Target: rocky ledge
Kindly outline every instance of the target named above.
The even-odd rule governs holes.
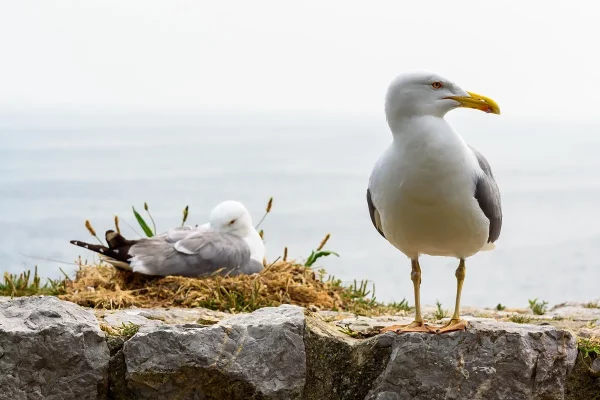
[[[305,399],[316,400],[339,399],[399,400],[404,399],[484,399],[592,400],[600,398],[600,381],[578,354],[576,338],[570,330],[551,325],[499,322],[492,318],[471,318],[468,331],[443,334],[380,334],[360,339],[379,327],[408,320],[397,317],[368,318],[329,312],[314,312],[288,305],[260,309],[252,313],[233,315],[200,309],[137,309],[95,312],[52,297],[31,297],[0,302],[0,399]]]

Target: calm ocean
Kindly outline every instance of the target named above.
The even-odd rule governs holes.
[[[18,272],[38,264],[42,276],[59,277],[59,267],[72,273],[76,266],[26,257],[33,256],[71,262],[79,255],[92,261],[93,255],[69,244],[70,239],[92,240],[84,227],[84,220],[89,218],[100,235],[112,225],[114,214],[134,225],[130,206],[140,209],[147,200],[160,231],[180,223],[183,206],[190,205],[189,223],[204,223],[212,206],[228,198],[244,202],[257,223],[270,196],[274,197],[273,211],[263,224],[269,260],[274,260],[287,245],[292,257],[306,257],[327,232],[333,234],[327,246],[341,255],[318,260],[329,272],[346,281],[367,278],[375,283],[377,299],[389,301],[407,298],[413,304],[409,260],[381,238],[370,223],[364,194],[372,166],[391,138],[383,116],[339,115],[221,113],[108,113],[82,114],[21,112],[0,114],[0,270]],[[499,302],[511,306],[526,306],[529,298],[538,297],[553,303],[569,300],[590,300],[600,298],[600,262],[596,254],[600,240],[600,156],[600,129],[592,125],[512,120],[508,117],[457,111],[448,117],[459,132],[489,159],[503,196],[504,226],[495,251],[478,254],[468,260],[463,299],[465,305],[495,306]],[[422,302],[432,304],[438,299],[451,310],[455,292],[454,270],[458,262],[451,259],[423,257]],[[123,234],[137,236],[122,224]]]

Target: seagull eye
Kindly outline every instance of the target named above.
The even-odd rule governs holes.
[[[431,83],[432,88],[437,89],[441,89],[443,86],[444,85],[440,82],[438,81]]]
[[[236,221],[236,219],[234,219],[230,221],[229,224],[230,225],[234,224]]]

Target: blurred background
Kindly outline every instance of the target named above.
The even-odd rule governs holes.
[[[399,73],[419,69],[438,72],[468,90],[491,97],[501,105],[501,116],[460,109],[446,116],[452,125],[489,159],[503,196],[504,226],[495,251],[478,254],[469,260],[462,304],[482,306],[525,306],[531,297],[554,302],[597,299],[600,265],[598,260],[600,184],[600,118],[597,113],[600,61],[595,51],[599,30],[591,2],[463,2],[253,1],[36,1],[0,2],[0,271],[19,272],[36,264],[44,277],[60,277],[59,267],[72,274],[77,267],[34,257],[72,263],[79,255],[93,261],[93,255],[69,244],[70,239],[91,240],[83,224],[88,218],[100,234],[112,227],[114,214],[133,225],[131,205],[141,210],[147,201],[160,231],[179,224],[184,205],[190,205],[189,223],[206,223],[210,209],[227,198],[242,201],[258,222],[271,195],[275,198],[272,212],[263,225],[268,259],[273,260],[288,246],[291,257],[306,257],[327,232],[333,235],[327,246],[341,257],[321,258],[318,263],[345,282],[367,278],[375,283],[378,300],[413,302],[409,260],[379,236],[369,220],[365,195],[370,170],[391,139],[382,108],[388,82]],[[423,257],[422,301],[430,305],[438,299],[449,307],[454,300],[456,259]],[[137,236],[122,224],[125,236]]]

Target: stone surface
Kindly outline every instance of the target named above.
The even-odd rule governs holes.
[[[470,330],[440,335],[408,333],[400,335],[386,333],[393,341],[390,359],[384,372],[379,377],[366,399],[372,400],[393,399],[435,400],[439,399],[526,400],[533,399],[538,400],[563,399],[567,375],[573,367],[577,356],[575,337],[566,331],[559,331],[550,326],[523,325],[485,321],[472,321]]]
[[[600,357],[598,358],[596,358],[592,363],[591,367],[590,368],[593,375],[599,376],[600,374]]]
[[[187,309],[181,308],[154,308],[150,309],[132,308],[131,309],[115,310],[98,310],[96,313],[99,321],[106,323],[114,328],[119,328],[123,324],[132,323],[141,326],[154,326],[168,324],[186,324],[195,323],[205,325],[214,324],[226,318],[232,317],[231,314],[200,308]]]
[[[8,301],[0,303],[0,399],[20,400],[25,399],[105,399],[108,385],[108,373],[109,352],[104,336],[93,313],[72,303],[60,301],[54,297],[39,297],[35,296]]]
[[[408,324],[412,321],[412,317],[384,316],[371,317],[359,316],[351,316],[333,322],[333,324],[339,328],[343,328],[362,333],[366,333],[381,329],[388,326],[397,325]]]
[[[336,399],[351,400],[363,400],[369,391],[373,383],[385,369],[391,353],[392,339],[385,335],[380,335],[364,340],[354,339],[342,333],[333,326],[317,318],[307,318],[304,340],[307,360],[307,373],[303,399],[310,400],[332,400]]]
[[[579,337],[588,338],[593,339],[591,338],[596,338],[600,339],[600,326],[595,326],[591,328],[583,328],[579,330],[578,335]]]
[[[596,338],[600,333],[593,318],[597,309],[578,303],[564,303],[541,317],[521,309],[503,310],[465,308],[465,317],[472,325],[467,331],[439,335],[427,334],[376,334],[381,327],[411,322],[411,315],[402,312],[397,316],[364,317],[345,312],[321,311],[310,312],[302,308],[288,305],[261,309],[252,313],[234,315],[203,309],[131,309],[114,311],[98,310],[93,312],[51,297],[32,297],[16,300],[0,299],[0,399],[128,399],[275,399],[338,400],[469,399],[600,400],[599,358],[583,360],[578,356],[574,336],[562,328],[571,329],[583,337]],[[104,336],[97,323],[117,328],[131,322],[141,327],[133,337]],[[530,318],[533,325],[505,322],[516,313]],[[108,332],[126,334],[123,330],[106,328]],[[427,318],[433,322],[432,310],[427,308]]]
[[[110,353],[110,360],[108,368],[109,380],[109,399],[133,399],[135,398],[127,384],[126,373],[126,365],[124,355],[122,349],[126,338],[120,337],[107,336],[107,343]]]
[[[249,314],[233,316],[213,326],[185,325],[144,327],[124,345],[123,349],[127,370],[127,380],[136,398],[145,399],[248,399],[257,398],[280,399],[300,399],[305,382],[306,370],[305,348],[303,339],[304,329],[304,309],[293,306],[282,306],[275,308],[264,308]]]
[[[577,358],[577,361],[574,369],[569,376],[567,382],[567,386],[565,396],[565,400],[600,400],[600,376],[590,371],[590,360],[582,358],[580,353]],[[597,361],[600,358],[596,358]]]
[[[596,307],[589,307],[584,304],[580,303],[564,303],[554,307],[553,309],[545,314],[548,317],[554,317],[569,318],[574,320],[585,321],[592,321],[600,319],[600,308]]]

